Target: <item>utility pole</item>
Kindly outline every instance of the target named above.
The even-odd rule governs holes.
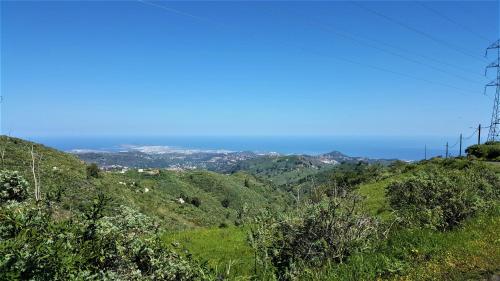
[[[448,158],[448,141],[446,144],[446,158]]]
[[[479,124],[478,129],[478,143],[476,144],[480,145],[481,141],[481,124]]]
[[[427,147],[425,144],[424,153],[424,160],[427,160]]]
[[[498,40],[491,44],[486,50],[485,57],[487,57],[489,50],[496,50],[496,54],[497,56],[494,61],[487,66],[486,65],[485,74],[486,76],[488,68],[496,68],[496,78],[487,84],[485,86],[485,94],[487,87],[493,86],[496,87],[492,114],[491,119],[491,123],[489,129],[488,137],[487,141],[494,141],[499,140],[500,130],[500,68],[500,40]]]
[[[460,146],[459,157],[463,156],[462,155],[462,132],[460,135]]]

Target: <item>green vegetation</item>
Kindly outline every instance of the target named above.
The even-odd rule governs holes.
[[[318,202],[311,201],[293,211],[283,214],[275,214],[266,212],[256,218],[251,232],[250,243],[254,249],[264,270],[264,276],[269,271],[274,271],[275,276],[284,280],[293,280],[308,268],[318,268],[330,263],[344,263],[351,254],[365,250],[378,235],[377,222],[359,212],[357,206],[358,201],[357,197],[347,195],[327,197]]]
[[[466,153],[470,156],[471,156],[484,160],[496,161],[500,161],[500,142],[486,142],[485,144],[477,145],[473,145],[469,147],[466,149]]]
[[[92,163],[86,167],[87,177],[88,179],[93,178],[98,178],[100,173],[99,171],[99,167],[94,163]]]
[[[392,208],[396,211],[398,216],[408,224],[441,229],[448,229],[457,225],[465,219],[473,215],[487,205],[494,203],[500,197],[500,181],[493,171],[483,165],[470,163],[462,169],[453,169],[436,165],[429,165],[400,181],[393,182],[387,189],[387,197]]]
[[[101,172],[70,155],[36,144],[13,138],[0,137],[0,150],[3,156],[0,177],[0,279],[69,280],[375,280],[474,280],[487,278],[500,271],[500,166],[489,162],[470,159],[436,159],[414,163],[394,162],[388,166],[360,163],[347,163],[326,168],[303,164],[303,159],[290,157],[263,170],[248,169],[228,175],[199,170],[178,172],[162,170],[150,172],[129,171],[125,173]],[[34,191],[35,179],[41,190],[41,200],[35,200]]]
[[[251,213],[263,208],[283,209],[293,199],[289,194],[266,185],[263,181],[245,173],[236,173],[232,175],[226,175],[200,170],[180,172],[162,170],[157,174],[140,173],[136,171],[129,171],[125,174],[117,173],[108,173],[96,171],[94,165],[87,165],[71,155],[40,145],[18,139],[2,136],[0,140],[0,150],[4,151],[3,169],[18,172],[34,186],[31,164],[31,145],[38,155],[42,156],[39,162],[39,175],[41,182],[42,197],[50,199],[59,207],[56,212],[56,216],[64,216],[75,211],[82,211],[86,205],[90,204],[95,196],[100,192],[111,198],[118,204],[128,206],[158,220],[161,224],[173,229],[180,229],[204,226],[217,226],[221,223],[228,221],[232,224],[238,218],[238,214],[246,204]],[[230,202],[227,208],[220,203],[226,199]]]
[[[188,257],[182,256],[163,245],[157,234],[157,225],[147,217],[125,206],[119,206],[107,211],[107,198],[101,195],[82,214],[75,214],[68,219],[57,219],[53,217],[53,209],[49,202],[38,204],[34,202],[12,203],[3,203],[0,213],[0,279],[5,280],[131,280],[211,280],[216,278],[211,271],[202,264]]]
[[[28,194],[28,187],[29,185],[27,181],[15,171],[0,171],[0,203],[10,201],[22,201],[27,198]]]
[[[310,157],[295,155],[291,155],[289,156],[273,156],[263,157],[247,160],[241,163],[237,166],[236,170],[242,170],[258,177],[269,181],[273,184],[279,186],[292,184],[300,180],[316,174],[321,171],[330,169],[334,166],[331,164],[326,164],[316,159]]]
[[[393,215],[391,213],[391,209],[387,200],[386,196],[386,189],[389,184],[396,179],[400,177],[399,175],[393,177],[379,181],[360,185],[357,191],[364,198],[362,206],[370,215],[379,217],[380,219],[385,220],[393,219]]]
[[[244,228],[231,226],[226,228],[218,228],[212,227],[192,230],[170,231],[164,234],[162,238],[167,246],[174,245],[178,246],[181,250],[186,250],[199,260],[207,260],[210,267],[214,269],[220,275],[233,279],[238,279],[247,280],[254,274],[254,252],[247,242],[248,233],[248,229]]]

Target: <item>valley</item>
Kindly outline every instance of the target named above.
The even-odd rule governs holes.
[[[316,258],[328,249],[337,252],[336,240],[326,240],[331,235],[350,241],[350,236],[340,236],[343,231],[364,227],[363,233],[369,235],[346,248],[344,263],[325,255],[330,265],[309,263],[301,265],[304,269],[294,273],[299,280],[349,280],[398,279],[419,280],[420,275],[435,280],[447,280],[447,276],[474,278],[488,277],[499,270],[500,253],[496,237],[499,214],[500,166],[479,160],[438,158],[412,163],[351,158],[336,152],[318,156],[296,155],[259,155],[244,153],[249,157],[236,161],[226,170],[163,168],[163,164],[180,154],[134,152],[107,154],[86,153],[82,155],[66,153],[38,144],[2,135],[0,142],[2,177],[4,189],[0,222],[3,240],[0,244],[0,253],[4,258],[0,264],[0,276],[40,275],[36,271],[16,270],[24,258],[12,251],[26,251],[35,258],[39,253],[50,257],[52,267],[34,260],[50,276],[68,276],[58,270],[64,269],[83,276],[89,272],[95,272],[96,280],[118,275],[127,280],[140,273],[140,280],[155,280],[157,276],[169,276],[166,280],[271,280],[291,273],[294,268],[276,262],[270,255],[292,254],[297,262],[306,263],[302,256],[301,243],[314,247],[321,242]],[[141,254],[133,249],[139,240],[148,250],[147,258],[170,260],[151,271],[142,271],[137,259]],[[23,199],[9,199],[8,187],[20,180],[5,182],[10,173],[27,180],[28,187]],[[448,197],[427,198],[439,203],[412,205],[419,196],[440,196],[441,188],[454,189]],[[203,156],[199,153],[188,154],[185,159],[201,162],[228,154],[219,152]],[[57,245],[55,249],[44,238],[28,234],[37,229]],[[419,193],[419,187],[436,188],[436,195]],[[37,201],[32,195],[34,186],[40,187],[42,199]],[[97,170],[81,159],[100,160]],[[470,207],[454,212],[456,200]],[[412,195],[405,194],[407,186],[415,186]],[[21,250],[21,242],[36,248]],[[448,208],[451,217],[440,212],[441,208]],[[130,167],[109,169],[109,165],[122,165]],[[69,265],[61,265],[62,259],[71,258]],[[93,228],[96,232],[89,238],[85,235]],[[60,240],[68,234],[75,240]],[[470,194],[460,199],[453,194]],[[72,247],[81,247],[81,252],[75,253]],[[339,228],[333,232],[328,231],[329,227]],[[444,258],[448,263],[439,263]],[[175,275],[166,275],[165,270]],[[18,217],[24,213],[32,215]],[[164,251],[172,251],[173,256]]]

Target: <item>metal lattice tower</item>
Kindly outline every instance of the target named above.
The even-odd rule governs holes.
[[[499,113],[500,107],[500,40],[498,40],[490,45],[486,50],[485,56],[487,56],[489,50],[496,50],[496,54],[497,56],[495,60],[486,67],[485,74],[489,68],[496,68],[496,78],[487,84],[485,86],[485,94],[487,87],[492,87],[493,85],[496,89],[494,100],[491,122],[489,129],[488,137],[487,141],[493,141],[500,140],[500,111]]]

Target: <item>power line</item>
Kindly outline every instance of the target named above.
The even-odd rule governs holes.
[[[351,35],[331,28],[330,25],[319,20],[315,19],[308,18],[309,23],[318,25],[324,30],[331,33],[357,43],[379,51],[384,52],[411,62],[416,64],[425,66],[435,70],[439,72],[444,73],[451,76],[454,76],[462,80],[466,80],[470,82],[475,83],[481,84],[482,82],[475,80],[469,78],[464,76],[449,72],[441,68],[428,64],[422,62],[413,58],[405,56],[387,49],[381,48],[375,45],[368,43],[364,42],[361,40],[356,38]],[[370,41],[374,40],[365,39],[363,40]],[[293,14],[300,16],[294,12]]]
[[[454,145],[448,147],[450,148],[450,149],[455,147],[455,146],[459,144],[460,140],[460,138],[458,138],[458,139]]]
[[[437,85],[453,89],[457,91],[457,93],[464,94],[468,95],[473,93],[464,90],[464,89],[446,83],[438,82],[405,73],[392,70],[377,66],[359,62],[354,60],[339,56],[327,55],[316,52],[308,49],[300,45],[294,44],[299,50],[306,52],[322,57],[326,57],[347,62],[351,64],[357,65],[388,73],[413,79],[415,80]],[[143,0],[138,0],[138,2],[142,3],[165,10],[169,12],[190,17],[194,19],[210,22],[217,25],[222,26],[229,26],[226,24],[212,21],[212,20],[191,14],[175,9],[153,3]],[[257,37],[254,34],[249,34],[253,37]],[[286,43],[283,45],[290,45],[290,43]]]
[[[472,55],[464,51],[460,48],[454,45],[418,29],[410,26],[407,24],[386,15],[378,11],[369,8],[356,2],[351,2],[352,4],[365,10],[386,20],[396,24],[407,29],[424,37],[428,39],[444,46],[471,58],[477,59],[483,62],[485,59],[478,56]]]
[[[183,12],[179,10],[161,5],[159,5],[153,2],[151,2],[144,0],[136,0],[139,2],[155,7],[180,15],[192,18],[198,20],[200,20],[205,21],[206,19],[189,13]]]
[[[476,133],[478,131],[477,127],[472,134],[469,136],[462,139],[467,140],[468,140],[472,138]]]
[[[435,9],[430,7],[422,2],[421,1],[417,1],[418,4],[425,9],[431,12],[449,22],[456,25],[461,28],[474,35],[478,38],[488,41],[492,40],[478,33],[464,25],[457,21],[449,17]]]
[[[467,69],[463,68],[460,66],[453,64],[434,58],[427,55],[415,52],[407,49],[392,45],[382,41],[371,38],[366,38],[365,36],[365,40],[368,40],[400,51],[410,53],[414,55],[428,60],[443,65],[453,68],[454,68],[460,71],[465,72],[471,75],[475,75],[483,77],[483,76],[474,71]]]

